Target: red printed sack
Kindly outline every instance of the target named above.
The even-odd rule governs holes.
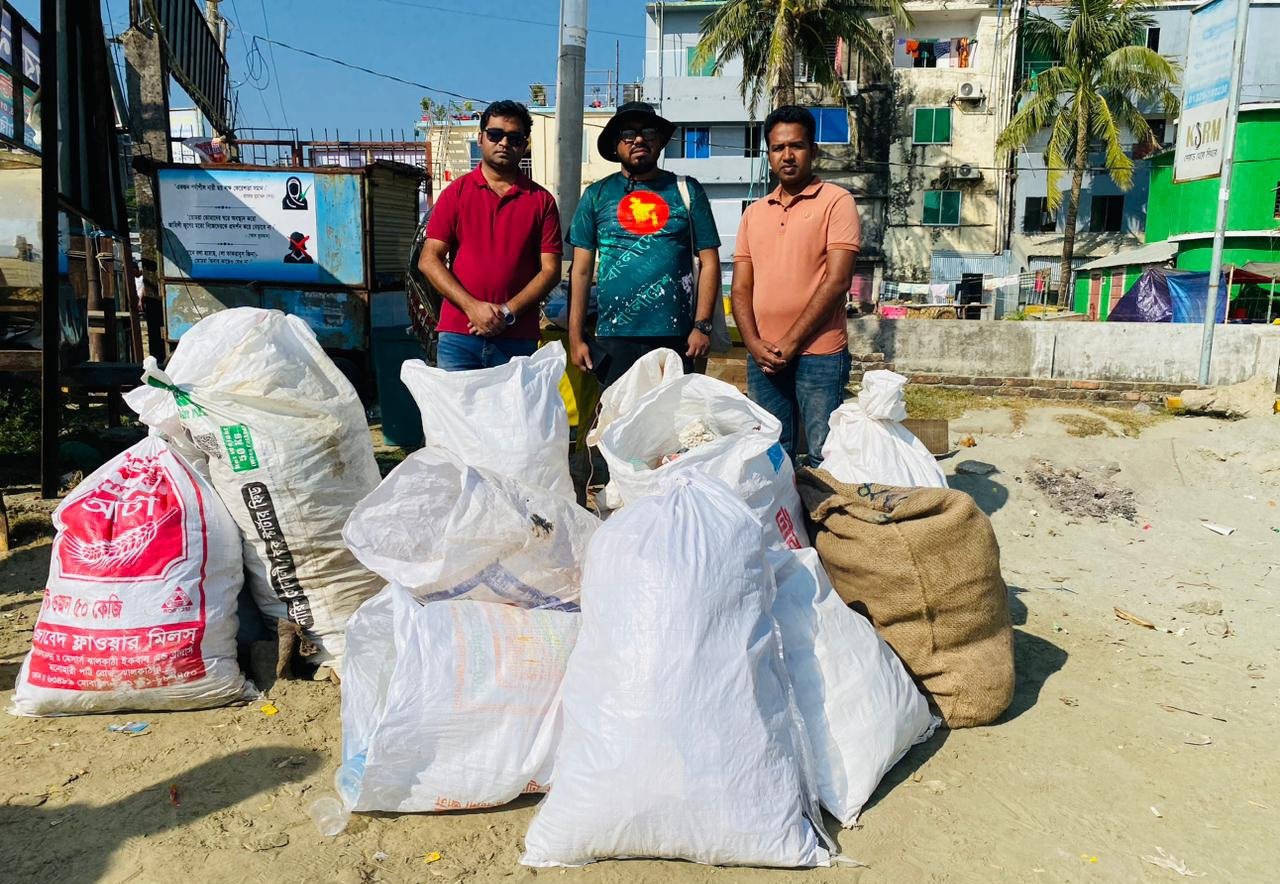
[[[243,696],[247,686],[236,661],[237,599],[243,581],[241,543],[237,526],[205,480],[158,436],[151,436],[125,451],[83,481],[53,514],[57,534],[53,544],[49,577],[29,652],[17,680],[12,711],[27,716],[151,709],[187,709],[219,705]]]

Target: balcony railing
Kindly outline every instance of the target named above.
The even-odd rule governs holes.
[[[617,106],[619,102],[624,103],[640,99],[640,86],[636,84],[619,84],[612,70],[587,71],[583,100],[585,109],[609,109]],[[556,107],[557,103],[556,87],[554,83],[531,83],[529,87],[528,105],[532,109]]]

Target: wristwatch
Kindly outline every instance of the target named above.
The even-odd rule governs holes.
[[[709,320],[702,320],[700,321],[694,321],[693,328],[707,336],[710,336],[713,330],[713,323]]]
[[[501,304],[499,309],[503,315],[505,323],[508,327],[512,326],[515,324],[517,317],[505,304]]]

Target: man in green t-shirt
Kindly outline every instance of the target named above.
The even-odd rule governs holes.
[[[582,371],[593,371],[604,388],[612,384],[644,354],[664,346],[682,355],[687,372],[708,353],[712,312],[720,295],[719,240],[706,192],[698,182],[657,168],[657,159],[676,128],[642,101],[623,104],[598,137],[597,147],[604,159],[620,162],[622,170],[590,185],[582,196],[567,237],[574,250],[570,282],[570,358]],[[586,331],[586,301],[598,256],[598,315],[594,336]],[[694,249],[702,266],[695,283]]]

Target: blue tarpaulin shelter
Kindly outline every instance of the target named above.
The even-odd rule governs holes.
[[[1138,279],[1115,305],[1108,316],[1108,321],[1198,323],[1203,323],[1208,298],[1209,272],[1176,271],[1161,267],[1151,267]],[[1229,284],[1228,273],[1222,272],[1215,320],[1222,323],[1227,315]]]

